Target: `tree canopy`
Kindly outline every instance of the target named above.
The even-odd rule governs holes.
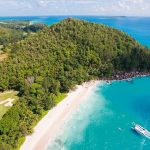
[[[0,121],[0,149],[12,149],[16,148],[21,139],[32,132],[33,125],[37,122],[38,118],[42,115],[42,112],[50,109],[56,104],[55,99],[60,93],[67,92],[77,84],[81,84],[82,82],[97,78],[110,77],[114,71],[126,71],[126,72],[135,70],[140,71],[150,71],[150,51],[141,45],[130,36],[123,32],[106,26],[79,20],[69,18],[51,26],[45,28],[23,40],[9,46],[10,51],[8,59],[0,63],[0,91],[4,91],[9,89],[13,89],[19,91],[20,98],[16,104],[6,113]],[[8,47],[4,50],[7,52]]]
[[[1,45],[5,46],[12,43],[15,43],[19,41],[24,39],[31,34],[36,32],[42,29],[47,26],[47,25],[39,23],[31,24],[30,25],[30,21],[0,21],[0,47]],[[1,51],[1,46],[0,49]]]

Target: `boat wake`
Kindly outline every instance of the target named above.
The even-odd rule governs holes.
[[[147,139],[142,139],[140,147],[140,150],[143,150],[146,140]]]

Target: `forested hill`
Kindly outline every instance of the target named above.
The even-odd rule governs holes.
[[[1,21],[0,19],[0,51],[4,49],[3,47],[7,46],[8,45],[19,41],[24,39],[30,35],[31,34],[33,34],[38,31],[42,29],[47,26],[47,25],[39,23],[34,24],[30,24],[31,21],[16,21],[18,20],[12,21]]]
[[[60,93],[67,92],[76,85],[88,80],[100,77],[112,76],[112,72],[119,70],[124,71],[150,71],[150,51],[141,45],[128,35],[120,31],[106,26],[73,19],[67,19],[44,29],[20,42],[13,44],[9,49],[11,52],[8,59],[0,63],[0,90],[3,91],[9,89],[14,89],[20,92],[20,99],[4,116],[2,120],[0,120],[0,149],[10,149],[15,148],[23,137],[31,132],[34,124],[42,114],[43,111],[48,110],[55,105],[55,97]],[[7,51],[6,47],[5,51]]]

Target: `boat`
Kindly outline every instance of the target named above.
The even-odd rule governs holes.
[[[132,127],[133,130],[142,135],[148,138],[150,138],[150,131],[149,131],[138,124],[134,124],[134,127]]]

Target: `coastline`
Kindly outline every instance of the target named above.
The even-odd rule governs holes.
[[[26,149],[35,150],[42,150],[46,149],[48,144],[55,138],[61,129],[62,126],[65,121],[69,116],[71,112],[77,108],[81,102],[87,98],[91,92],[95,89],[97,85],[102,83],[102,81],[92,81],[84,83],[82,85],[78,85],[75,91],[70,91],[65,99],[60,102],[59,104],[49,111],[47,115],[43,117],[43,118],[37,125],[34,129],[34,133],[32,135],[28,136],[27,136],[25,141],[21,147],[20,150],[28,150]]]
[[[139,77],[143,77],[150,76],[150,72],[141,72],[137,71],[127,72],[117,71],[119,72],[114,72],[112,76],[112,77],[100,79],[106,81],[111,81],[109,82],[114,81],[116,81],[121,80],[119,81],[124,80],[131,80],[131,79]]]
[[[110,83],[114,81],[120,81],[125,80],[130,81],[134,78],[139,77],[145,77],[150,75],[146,73],[137,74],[135,75],[134,73],[130,73],[128,74],[123,74],[118,78],[117,79],[118,75],[115,76],[110,79],[110,78],[99,80],[95,80],[88,82],[86,82],[81,85],[77,85],[75,90],[71,91],[67,94],[67,97],[62,100],[62,101],[49,111],[47,115],[45,115],[41,121],[35,126],[33,134],[27,136],[25,141],[22,145],[20,149],[21,150],[28,150],[26,149],[35,150],[44,150],[47,148],[48,144],[52,142],[61,130],[61,129],[64,124],[64,123],[69,117],[72,111],[76,110],[76,109],[82,101],[87,99],[87,98],[98,84],[99,85],[103,83],[103,82]]]

